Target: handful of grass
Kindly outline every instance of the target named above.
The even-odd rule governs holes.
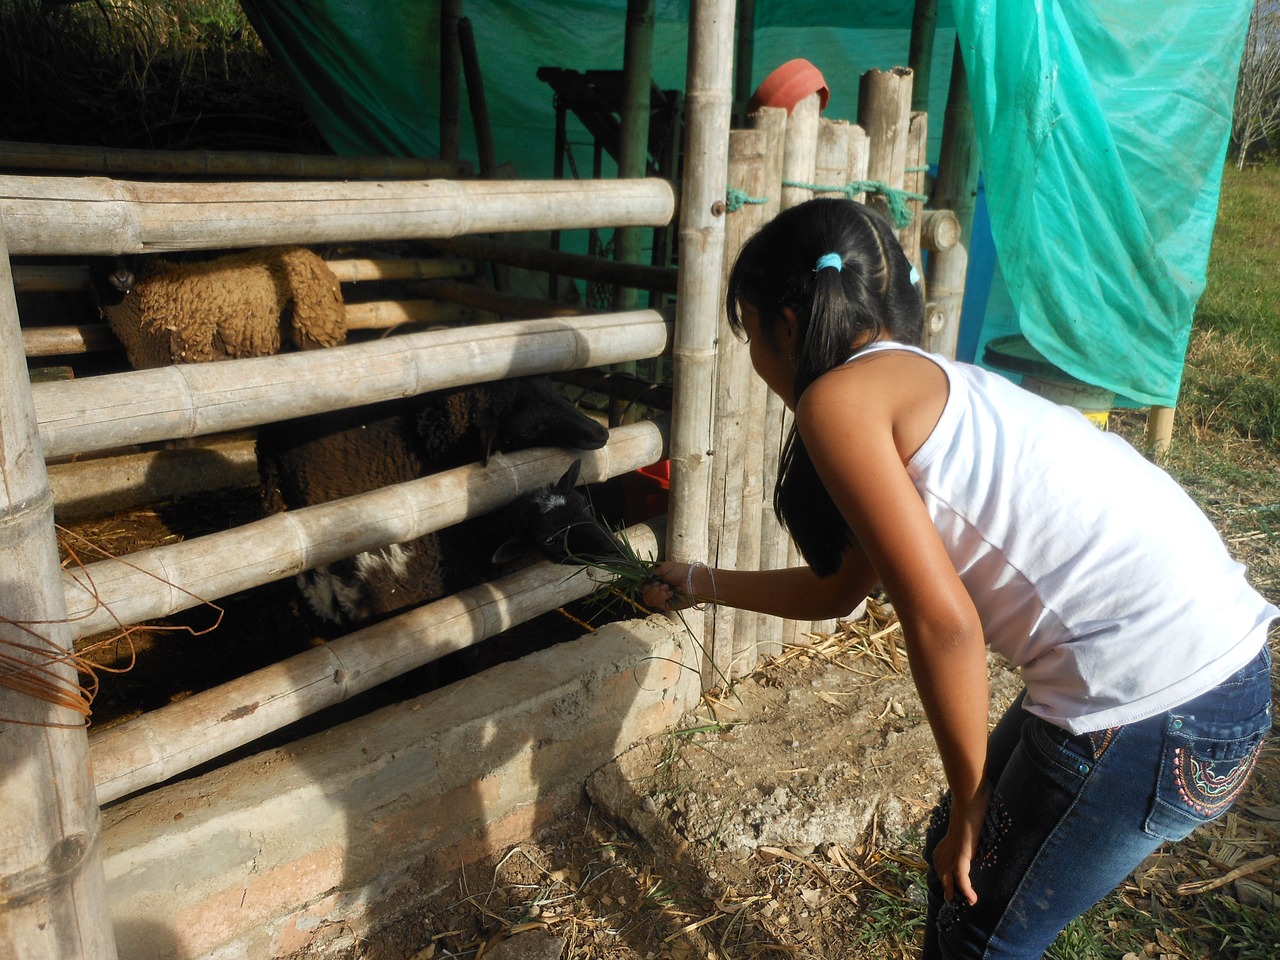
[[[621,557],[582,557],[570,555],[570,562],[582,564],[587,570],[587,574],[598,586],[594,593],[587,597],[587,602],[603,611],[608,611],[621,602],[646,613],[654,612],[644,605],[642,595],[644,585],[657,579],[655,572],[658,562],[651,556],[642,557],[628,539],[624,530],[620,528],[609,531],[622,549]]]

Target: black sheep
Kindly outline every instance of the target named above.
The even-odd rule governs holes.
[[[258,459],[266,510],[272,513],[313,505],[411,480],[478,460],[485,463],[491,453],[544,445],[596,450],[607,441],[608,431],[564,400],[545,377],[526,377],[326,413],[262,427],[258,437]],[[324,621],[344,626],[391,614],[453,593],[484,580],[494,548],[481,518],[401,544],[394,544],[300,574],[296,580],[312,610]],[[555,535],[546,523],[534,523],[535,514],[524,512],[519,522],[534,543]],[[575,500],[582,519],[594,523],[583,501]],[[523,498],[534,504],[543,490]],[[513,506],[512,518],[530,505]],[[549,516],[564,517],[564,508]]]

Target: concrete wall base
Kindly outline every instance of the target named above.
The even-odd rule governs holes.
[[[529,836],[536,827],[579,799],[587,775],[645,736],[670,728],[697,699],[700,679],[688,668],[690,641],[678,623],[656,617],[605,626],[592,635],[507,663],[439,691],[387,708],[291,744],[121,802],[102,811],[102,837],[109,898],[121,960],[265,960],[297,955],[338,957],[410,911],[470,863],[501,852]]]

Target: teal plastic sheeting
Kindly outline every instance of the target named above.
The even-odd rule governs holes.
[[[432,76],[438,77],[439,5],[411,0],[258,0],[240,0],[243,10],[277,64],[291,75],[310,116],[335,153],[352,156],[439,156],[437,81],[429,82]]]
[[[951,0],[968,74],[995,247],[1023,335],[1048,359],[1067,373],[1145,404],[1175,404],[1195,305],[1203,290],[1238,71],[1252,0],[1041,0]]]

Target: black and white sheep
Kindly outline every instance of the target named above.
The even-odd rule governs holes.
[[[595,450],[606,443],[609,432],[561,397],[545,377],[527,377],[327,413],[260,428],[258,439],[258,457],[266,510],[273,513],[331,501],[488,458],[491,452],[546,445]],[[367,552],[298,575],[297,583],[314,614],[330,624],[348,625],[391,614],[448,595],[484,580],[500,536],[494,530],[519,531],[525,541],[555,559],[605,554],[618,546],[593,519],[585,501],[573,489],[578,473],[573,468],[559,483],[522,497],[498,518],[480,518],[410,541]]]
[[[159,258],[98,262],[92,271],[100,310],[126,351],[130,364],[138,369],[186,363],[276,354],[286,338],[298,349],[332,346],[346,342],[346,317],[339,281],[319,254],[302,247],[277,247],[245,251],[205,261],[175,262]]]

